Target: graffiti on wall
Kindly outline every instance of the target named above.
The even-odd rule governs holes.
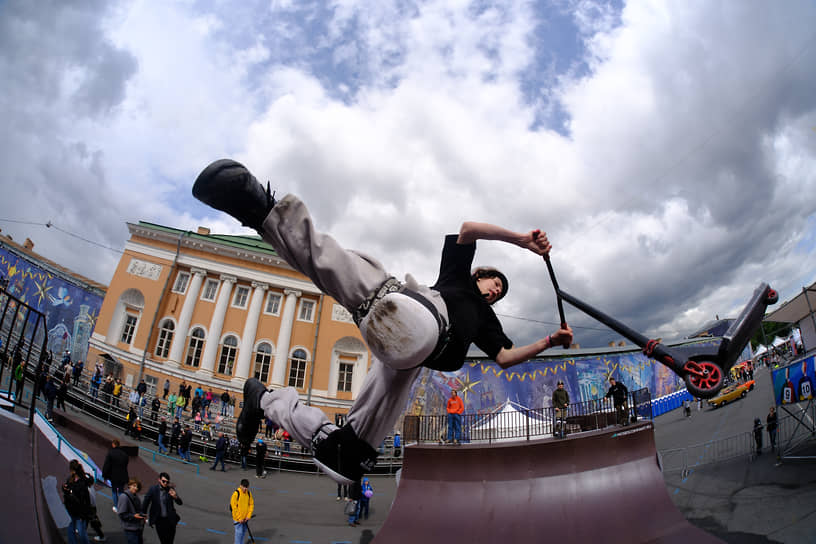
[[[648,387],[653,399],[686,387],[684,381],[665,366],[637,351],[605,354],[575,358],[565,357],[561,359],[532,360],[505,370],[490,360],[470,360],[457,372],[443,372],[424,369],[414,384],[405,413],[409,415],[426,415],[443,414],[451,389],[456,389],[463,400],[466,413],[489,413],[499,409],[507,400],[529,409],[548,408],[558,380],[563,380],[572,404],[602,398],[608,390],[610,376],[621,382],[631,391]],[[694,341],[694,344],[705,345],[716,340]],[[750,352],[747,348],[743,358],[750,358]]]
[[[0,246],[0,276],[8,280],[7,292],[44,314],[48,328],[48,348],[56,355],[70,350],[73,361],[85,360],[88,350],[88,344],[103,301],[102,296],[77,286],[64,279],[9,251]]]

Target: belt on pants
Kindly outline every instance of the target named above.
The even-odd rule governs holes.
[[[439,331],[438,341],[432,353],[423,361],[423,365],[437,359],[444,351],[450,341],[450,328],[445,318],[441,315],[436,307],[424,296],[418,292],[408,288],[401,282],[394,277],[390,277],[352,312],[353,320],[358,327],[374,305],[388,294],[393,293],[400,293],[415,300],[424,306],[436,320]]]

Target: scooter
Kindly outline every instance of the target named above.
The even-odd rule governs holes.
[[[751,298],[736,319],[714,345],[669,347],[662,344],[658,340],[650,339],[608,315],[564,291],[559,288],[549,256],[545,255],[544,259],[547,265],[549,274],[556,293],[559,314],[562,326],[566,325],[562,300],[566,302],[617,332],[643,349],[645,355],[665,365],[685,381],[689,393],[696,397],[706,399],[714,397],[724,386],[724,378],[735,363],[750,339],[759,327],[767,307],[778,302],[778,293],[765,283],[761,283],[755,290]]]

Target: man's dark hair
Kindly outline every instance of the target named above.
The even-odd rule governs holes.
[[[242,479],[240,483],[241,486],[249,488],[249,480],[247,479]]]
[[[170,478],[169,474],[165,472],[161,472],[159,475],[159,478],[162,479],[170,480]]]
[[[497,302],[505,296],[509,288],[509,283],[505,275],[497,269],[492,267],[477,267],[472,273],[471,280],[475,289],[479,279],[488,278],[498,278],[502,284],[502,289],[500,294],[493,303]]]

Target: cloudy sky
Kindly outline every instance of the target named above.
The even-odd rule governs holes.
[[[244,232],[235,221],[193,200],[189,189],[198,172],[211,160],[228,156],[242,161],[280,192],[295,192],[307,202],[320,228],[332,232],[344,245],[376,255],[397,276],[409,271],[426,284],[435,280],[443,234],[457,231],[463,220],[487,221],[516,230],[544,229],[554,245],[552,260],[562,288],[653,337],[680,338],[715,317],[735,316],[760,281],[769,282],[787,300],[816,278],[816,5],[811,1],[640,2],[440,0],[92,1],[0,1],[0,228],[19,242],[30,236],[38,252],[100,282],[108,283],[128,235],[125,223],[143,220],[185,229],[204,225],[219,233]],[[511,278],[510,294],[496,307],[511,337],[520,342],[551,332],[558,317],[544,262],[529,252],[496,242],[480,242],[477,264],[498,264]],[[583,347],[598,346],[620,337],[567,306],[567,315]]]

